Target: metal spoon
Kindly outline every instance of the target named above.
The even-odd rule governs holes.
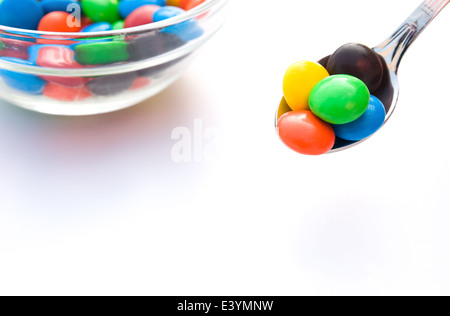
[[[400,63],[405,53],[410,46],[421,33],[450,1],[450,0],[425,0],[390,37],[372,49],[380,56],[384,66],[384,77],[380,88],[374,94],[382,101],[385,106],[387,115],[384,123],[385,125],[395,109],[398,100],[399,92],[398,78],[397,74]],[[367,138],[357,142],[338,140],[333,149],[328,153],[333,153],[347,149],[357,145],[368,139]],[[284,99],[278,108],[275,119],[275,126],[280,114],[288,111]],[[327,61],[328,56],[321,60],[321,62]]]

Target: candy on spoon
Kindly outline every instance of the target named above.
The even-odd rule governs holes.
[[[357,119],[364,114],[369,104],[370,96],[369,90],[362,81],[355,77],[347,75],[335,75],[326,78],[317,84],[311,92],[309,99],[309,104],[312,111],[315,115],[327,122],[333,124],[344,124],[349,123]]]
[[[329,76],[329,74],[325,68],[318,63],[307,61],[300,61],[290,66],[285,75],[283,81],[283,90],[285,99],[287,103],[292,110],[309,110],[309,103],[308,105],[309,96],[313,88],[322,80]]]
[[[377,54],[371,49],[364,45],[355,43],[351,43],[342,46],[333,54],[329,57],[326,68],[330,75],[345,74],[356,77],[363,81],[367,86],[370,92],[374,92],[379,87],[383,77],[383,66]]]

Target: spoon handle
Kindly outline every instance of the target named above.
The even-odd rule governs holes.
[[[404,54],[412,43],[450,1],[450,0],[425,0],[406,20],[389,38],[374,48],[375,52],[376,52],[385,58],[389,69],[390,69],[397,73],[399,65]]]

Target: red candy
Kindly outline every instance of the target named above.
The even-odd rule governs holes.
[[[22,49],[9,48],[5,48],[0,51],[0,56],[5,57],[10,57],[17,58],[21,59],[26,60],[29,58],[29,55],[27,51]]]
[[[153,14],[162,7],[155,5],[144,5],[135,10],[131,13],[128,16],[125,20],[125,22],[124,27],[127,28],[153,23]]]
[[[319,155],[327,153],[328,151],[332,149],[335,143],[335,134],[331,125],[317,118],[311,111],[302,110],[298,111],[289,112],[281,116],[277,123],[277,127],[280,138],[289,148],[301,154],[308,155]]]
[[[130,89],[131,90],[137,90],[143,88],[147,86],[151,83],[151,80],[149,78],[145,77],[137,77]]]
[[[43,95],[50,98],[62,101],[71,102],[77,101],[81,101],[88,98],[92,96],[91,92],[89,90],[86,86],[74,87],[68,87],[49,82],[45,86],[43,90]]]
[[[45,15],[41,20],[38,26],[38,31],[65,32],[79,32],[81,29],[81,22],[77,23],[73,22],[74,23],[68,23],[68,19],[69,20],[73,18],[68,12],[57,11],[53,11]]]
[[[80,68],[84,67],[75,61],[75,53],[72,49],[62,46],[44,46],[39,49],[38,55],[36,61],[36,65],[43,67],[72,69],[75,68]],[[84,84],[88,81],[84,78],[78,77],[65,77],[45,76],[41,76],[42,79],[55,83],[66,86],[73,87],[79,86]]]
[[[69,13],[60,11],[53,11],[44,16],[41,20],[38,26],[38,31],[59,32],[79,32],[81,29],[81,22],[77,23],[74,22],[70,24],[67,22],[74,18]],[[74,43],[73,41],[53,40],[52,38],[60,39],[62,37],[60,36],[49,35],[44,38],[38,39],[38,43],[43,44],[51,44],[70,45]]]

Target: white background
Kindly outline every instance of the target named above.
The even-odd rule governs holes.
[[[78,118],[53,117],[30,112],[5,103],[0,103],[0,294],[82,294],[207,295],[450,294],[450,213],[449,84],[450,8],[445,9],[407,52],[400,68],[400,101],[391,121],[375,137],[358,147],[341,153],[319,157],[300,156],[284,147],[277,138],[273,125],[273,115],[282,93],[281,85],[284,72],[290,64],[302,59],[316,60],[348,42],[361,42],[373,47],[388,36],[419,4],[418,0],[339,1],[245,0],[232,3],[228,22],[217,36],[207,44],[185,75],[171,87],[156,97],[132,108],[106,115]],[[223,137],[215,142],[221,155],[213,162],[175,164],[171,157],[173,128],[183,126],[193,129],[194,119],[201,119],[205,128],[219,128]]]

